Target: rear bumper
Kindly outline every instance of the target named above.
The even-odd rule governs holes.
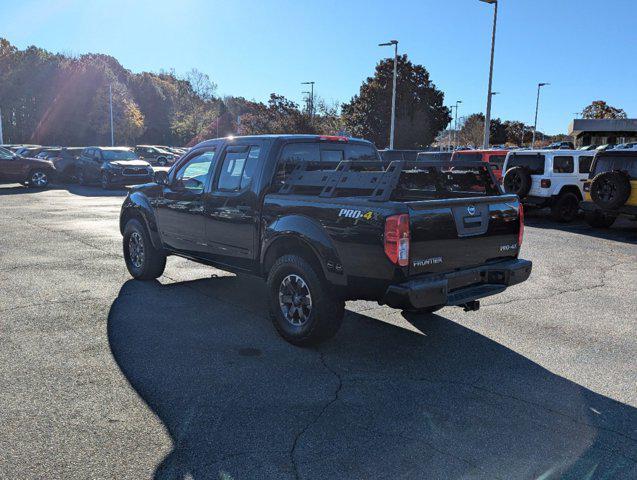
[[[508,287],[523,282],[529,278],[532,268],[532,262],[520,259],[499,262],[478,267],[441,274],[433,274],[414,279],[408,282],[388,287],[382,302],[394,308],[420,309],[440,305],[462,305],[472,301],[502,292]]]
[[[603,209],[593,202],[589,201],[580,202],[580,207],[584,212],[606,214],[604,215],[612,216],[627,215],[633,217],[637,217],[637,206],[627,205],[623,205],[622,207],[613,210]]]

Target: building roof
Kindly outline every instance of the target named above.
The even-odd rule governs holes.
[[[585,132],[637,132],[637,119],[574,119],[569,126],[569,135],[578,135]]]

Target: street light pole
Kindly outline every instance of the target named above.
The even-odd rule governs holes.
[[[1,108],[0,110],[0,144],[4,144],[3,134],[2,113]]]
[[[111,140],[111,146],[114,146],[114,138],[113,119],[113,115],[112,94],[112,85],[109,85],[109,96],[110,116],[110,120]]]
[[[533,149],[535,144],[536,137],[537,125],[539,106],[540,91],[541,87],[551,85],[548,83],[538,83],[537,96],[536,103],[535,116],[534,127],[533,131],[531,148]]]
[[[488,149],[490,142],[491,105],[492,95],[493,68],[494,62],[494,54],[497,22],[498,2],[497,0],[479,0],[486,3],[494,4],[494,11],[492,35],[491,49],[490,66],[488,86],[487,102],[485,119],[484,134],[483,149]]]
[[[462,103],[462,100],[457,100],[455,106],[455,110],[454,131],[454,140],[453,142],[454,146],[454,150],[456,146],[457,148],[457,126],[458,108],[460,103]]]
[[[391,40],[391,41],[384,43],[379,44],[379,46],[389,46],[393,45],[395,50],[393,72],[393,78],[392,101],[391,113],[390,134],[390,143],[389,148],[394,150],[395,128],[396,106],[397,75],[397,57],[398,55],[397,50],[398,40]]]
[[[310,109],[309,114],[310,112],[310,121],[311,123],[313,119],[314,109],[314,86],[315,82],[313,81],[309,81],[307,82],[301,82],[301,84],[306,85],[310,85],[310,100],[309,105]]]

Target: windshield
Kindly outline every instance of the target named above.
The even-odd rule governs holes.
[[[5,159],[13,158],[14,154],[9,150],[2,147],[0,147],[0,158]]]
[[[140,158],[132,151],[130,150],[102,150],[103,157],[105,161],[122,160],[136,160]]]

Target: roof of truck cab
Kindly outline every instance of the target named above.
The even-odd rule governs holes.
[[[193,148],[204,147],[220,140],[228,141],[241,140],[256,140],[260,139],[281,140],[319,140],[322,138],[337,137],[341,137],[347,140],[341,142],[344,144],[349,142],[356,143],[360,143],[373,144],[368,140],[351,137],[332,135],[299,134],[266,134],[264,135],[234,136],[205,140],[192,147]],[[333,143],[341,143],[336,141]]]

